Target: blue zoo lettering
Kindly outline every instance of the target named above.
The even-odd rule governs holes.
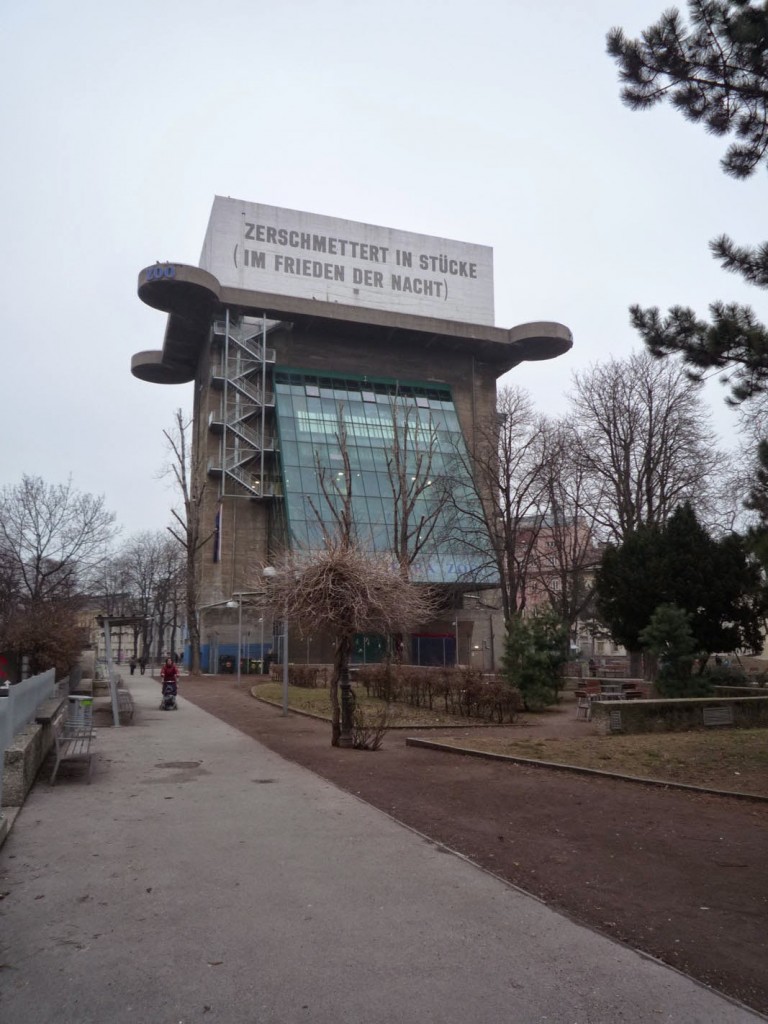
[[[174,266],[164,266],[156,265],[147,269],[146,274],[147,281],[158,280],[165,278],[170,279],[176,277],[176,270]]]

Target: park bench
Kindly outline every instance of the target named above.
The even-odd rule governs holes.
[[[55,762],[49,784],[54,785],[60,764],[65,761],[74,761],[85,762],[88,767],[88,780],[90,784],[92,755],[90,748],[93,734],[90,724],[84,725],[70,720],[66,710],[54,719],[52,726],[53,730]]]
[[[132,696],[129,690],[124,688],[117,688],[118,713],[121,721],[125,719],[132,721],[134,713],[134,704]]]

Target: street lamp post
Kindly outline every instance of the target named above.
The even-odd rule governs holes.
[[[265,657],[264,652],[264,616],[263,613],[259,620],[260,624],[260,655],[261,673],[264,674]]]
[[[239,689],[241,682],[241,665],[242,643],[242,593],[239,593],[237,601],[229,601],[226,605],[227,608],[238,608],[238,623],[237,646],[237,669],[236,684]]]
[[[288,658],[288,619],[284,615],[283,622],[283,648],[283,690],[282,694],[283,698],[282,715],[288,716],[289,695],[288,691],[289,683]]]
[[[283,615],[283,677],[282,700],[282,712],[283,716],[288,716],[289,710],[289,679],[288,656],[288,621],[287,616]],[[268,578],[274,578],[277,574],[277,570],[272,566],[265,566],[263,569],[263,575]]]

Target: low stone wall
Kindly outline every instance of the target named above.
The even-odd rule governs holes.
[[[5,750],[3,784],[3,805],[17,807],[23,804],[27,794],[32,785],[45,756],[43,749],[43,727],[37,724],[31,724],[14,737],[12,744]]]
[[[53,746],[52,722],[67,698],[64,697],[51,700],[40,706],[36,715],[35,721],[15,736],[11,745],[6,749],[4,758],[2,795],[4,807],[21,807],[42,765]]]
[[[592,720],[603,734],[620,732],[626,734],[657,732],[683,731],[708,728],[747,728],[768,727],[768,696],[659,699],[624,701],[597,701],[592,703]]]

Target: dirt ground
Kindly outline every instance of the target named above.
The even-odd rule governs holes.
[[[253,699],[245,683],[239,691],[231,677],[183,678],[180,694],[283,756],[311,770],[441,844],[451,848],[573,918],[651,955],[768,1015],[768,804],[596,778],[405,746],[406,731],[390,732],[378,752],[343,750],[330,746],[330,725],[303,716],[289,715]],[[523,724],[526,736],[545,735],[550,729]],[[450,735],[471,737],[473,730],[458,728]],[[420,736],[439,739],[445,732],[418,732]],[[569,716],[561,728],[574,730]]]

